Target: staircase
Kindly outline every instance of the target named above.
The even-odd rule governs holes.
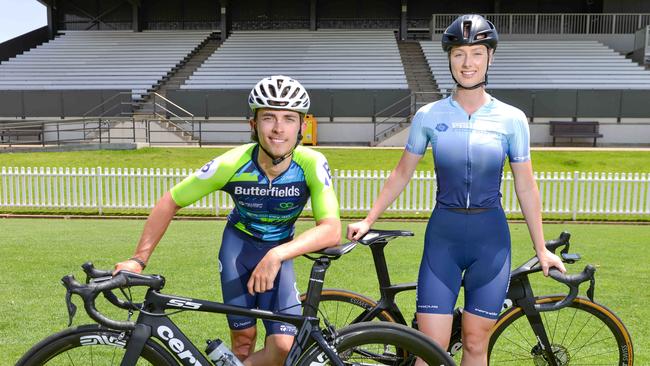
[[[200,45],[194,53],[190,54],[181,67],[175,70],[164,80],[156,88],[155,92],[166,97],[166,91],[171,90],[180,89],[180,87],[203,63],[211,55],[216,51],[221,43],[218,35],[214,33]],[[134,113],[139,114],[152,114],[160,109],[165,108],[164,101],[153,101],[151,95],[146,96]],[[157,102],[160,108],[154,108]]]
[[[215,52],[221,44],[221,40],[215,37],[219,36],[212,35],[198,50],[198,51],[191,56],[184,65],[173,74],[170,77],[166,82],[162,84],[158,92],[159,93],[165,95],[162,91],[173,89],[179,89],[182,84],[204,63],[207,58]]]
[[[133,116],[136,120],[141,119],[151,119],[158,120],[157,126],[162,130],[174,135],[183,142],[191,145],[199,142],[193,135],[193,116],[166,98],[166,91],[180,89],[180,87],[205,61],[211,55],[216,51],[221,43],[218,34],[214,33],[197,47],[196,51],[190,54],[184,61],[179,68],[175,69],[170,75],[159,84],[155,91],[149,93],[137,106],[134,110]]]
[[[416,94],[415,104],[417,109],[421,106],[439,99],[439,95],[435,93],[439,91],[438,87],[433,78],[428,64],[420,46],[417,41],[400,41],[398,44],[402,62],[410,90]]]
[[[410,126],[410,117],[422,106],[437,100],[440,98],[438,87],[433,78],[429,67],[419,43],[412,40],[398,41],[398,47],[400,54],[402,63],[409,88],[412,93],[410,96],[396,102],[393,106],[408,104],[407,108],[409,113],[409,117],[400,119],[395,116],[406,111],[403,107],[393,116],[382,118],[375,117],[375,134],[374,145],[378,145],[406,128]]]

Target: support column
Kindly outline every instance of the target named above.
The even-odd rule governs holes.
[[[316,31],[317,29],[317,0],[310,0],[310,31]]]
[[[227,0],[221,0],[220,13],[220,23],[221,39],[222,41],[226,39],[228,35],[228,28],[227,7],[228,3]]]
[[[47,17],[48,35],[49,39],[53,39],[58,31],[57,22],[57,13],[56,2],[53,0],[51,4],[47,4],[40,2],[46,5],[47,13]]]
[[[402,40],[406,40],[407,38],[408,27],[407,20],[407,0],[401,0],[401,13],[400,20],[399,39]]]
[[[140,11],[140,4],[136,2],[132,2],[132,30],[135,32],[141,32],[142,30],[142,25]]]

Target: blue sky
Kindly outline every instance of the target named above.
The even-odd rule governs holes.
[[[0,43],[35,29],[43,26],[47,24],[47,14],[45,6],[35,0],[0,0]]]

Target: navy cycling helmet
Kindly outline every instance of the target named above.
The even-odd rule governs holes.
[[[498,35],[495,26],[489,21],[480,15],[474,14],[468,14],[460,16],[449,25],[442,35],[442,47],[445,52],[449,52],[454,47],[468,45],[484,45],[491,49],[495,50],[498,42]]]
[[[498,34],[494,25],[479,14],[468,14],[460,16],[450,24],[444,32],[441,41],[443,50],[448,53],[453,47],[462,46],[484,45],[489,49],[495,50],[498,42]],[[485,75],[484,81],[478,83],[472,86],[466,87],[459,83],[454,76],[452,71],[450,61],[449,66],[450,73],[458,88],[471,90],[487,84],[488,78],[487,72],[489,68],[489,62]]]

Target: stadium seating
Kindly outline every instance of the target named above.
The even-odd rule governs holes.
[[[210,35],[211,31],[151,31],[138,33],[129,31],[66,31],[55,39],[0,64],[0,90],[131,90],[135,97],[144,94],[175,68]]]
[[[489,89],[593,89],[606,90],[647,89],[650,84],[650,72],[606,46],[596,41],[538,41],[500,41],[493,64],[489,70]],[[421,41],[420,43],[432,73],[440,88],[450,90],[455,86],[449,72],[447,56],[443,51],[439,41]]]
[[[309,89],[408,89],[407,83],[393,31],[389,30],[333,30],[326,29],[315,31],[300,30],[282,31],[237,31],[232,34],[181,87],[181,89],[248,89],[263,77],[274,74],[283,74],[296,78]]]

